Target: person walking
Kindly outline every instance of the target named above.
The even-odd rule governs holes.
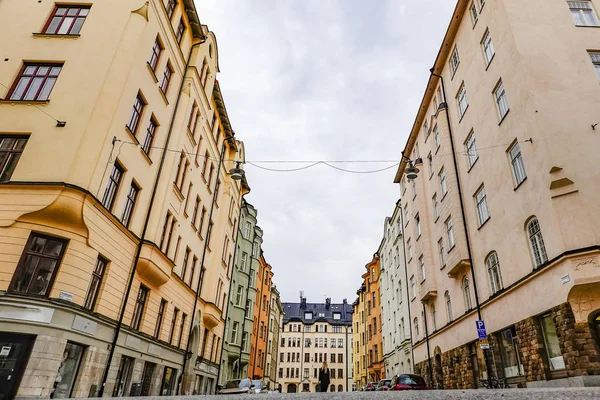
[[[326,361],[324,361],[319,371],[319,391],[322,392],[328,392],[330,383],[330,372]]]

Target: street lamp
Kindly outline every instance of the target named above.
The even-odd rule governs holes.
[[[245,172],[240,166],[241,163],[238,160],[235,167],[229,170],[229,174],[230,174],[232,179],[235,180],[241,180],[245,177]]]

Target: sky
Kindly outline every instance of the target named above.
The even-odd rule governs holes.
[[[423,0],[412,2],[400,0],[195,0],[200,19],[216,35],[220,70],[217,76],[236,137],[245,143],[247,163],[244,167],[252,191],[245,198],[257,208],[259,225],[264,231],[263,252],[275,275],[274,280],[283,301],[298,301],[301,290],[309,302],[323,302],[327,296],[334,302],[354,301],[367,263],[371,261],[381,242],[385,217],[391,215],[400,194],[398,185],[393,183],[396,167],[377,173],[355,174],[332,169],[322,164],[296,172],[272,172],[257,167],[284,170],[300,168],[310,164],[290,162],[311,160],[356,161],[389,161],[377,163],[336,163],[336,167],[353,171],[371,171],[386,168],[399,161],[429,77],[429,73],[456,3],[445,0]],[[263,161],[286,161],[268,164]]]

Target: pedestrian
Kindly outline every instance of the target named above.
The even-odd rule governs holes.
[[[320,392],[328,392],[330,383],[330,372],[326,361],[324,361],[319,371],[319,384]]]

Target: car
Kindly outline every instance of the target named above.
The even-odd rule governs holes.
[[[264,393],[268,393],[268,391],[263,381],[261,380],[252,380],[252,385],[250,391],[250,393],[257,393],[255,394]]]
[[[386,391],[390,390],[390,387],[391,379],[384,379],[380,380],[375,390],[378,391]]]
[[[390,390],[425,390],[429,389],[425,381],[422,376],[411,374],[396,374],[391,380],[390,386]]]
[[[247,394],[251,392],[252,382],[250,379],[246,378],[247,379],[241,379],[231,380],[227,381],[223,387],[216,393],[220,395],[233,394]]]
[[[376,382],[369,382],[365,387],[365,391],[375,391],[377,387],[378,383]]]

